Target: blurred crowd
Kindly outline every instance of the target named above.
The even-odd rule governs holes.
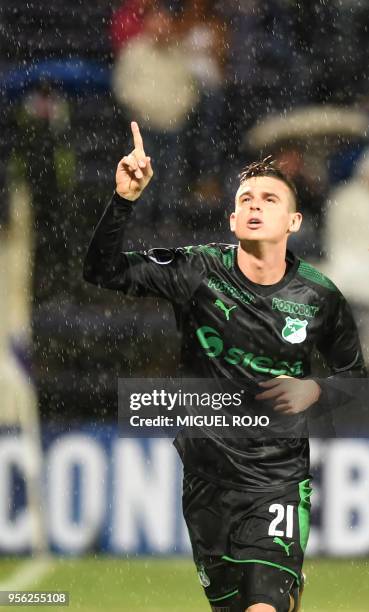
[[[114,169],[120,157],[131,150],[129,123],[134,118],[140,125],[147,153],[152,157],[155,177],[138,206],[128,234],[127,248],[234,241],[227,224],[238,183],[238,174],[246,163],[271,155],[297,186],[300,209],[305,217],[301,232],[290,240],[290,248],[325,271],[351,300],[369,356],[369,293],[364,280],[369,258],[369,154],[366,130],[369,123],[369,0],[300,0],[230,0],[226,2],[211,0],[118,0],[105,6],[107,18],[100,25],[100,35],[106,39],[111,88],[105,96],[111,106],[102,107],[81,83],[80,91],[68,95],[51,79],[42,79],[12,106],[15,137],[11,159],[28,183],[33,207],[34,253],[33,297],[35,307],[62,299],[70,303],[81,287],[80,268],[91,230],[113,188]],[[137,371],[137,358],[127,349],[123,369]],[[45,327],[44,313],[37,321],[35,336],[40,335]],[[67,36],[60,55],[70,59]],[[5,226],[8,218],[4,199],[0,220]],[[89,304],[96,300],[96,291],[86,289]],[[99,295],[100,305],[110,303],[114,297]],[[43,348],[41,357],[51,361],[51,350]],[[167,324],[159,317],[160,334]],[[79,165],[78,158],[83,154],[88,162]],[[50,308],[48,321],[57,316]],[[88,8],[84,26],[89,30]],[[84,9],[78,1],[72,10]],[[110,166],[107,175],[103,171],[103,164]],[[99,204],[88,207],[95,197]],[[309,109],[315,109],[313,121]],[[105,129],[107,119],[112,130]],[[280,130],[280,120],[287,122]]]
[[[369,4],[346,2],[296,2],[285,0],[232,0],[226,3],[203,0],[165,1],[127,0],[112,15],[110,34],[115,57],[112,84],[114,96],[127,118],[134,118],[140,123],[147,149],[154,160],[156,178],[136,218],[150,225],[150,238],[171,242],[180,226],[181,240],[202,241],[229,239],[228,216],[237,181],[237,173],[242,165],[263,153],[272,155],[297,184],[302,211],[305,215],[304,231],[293,241],[297,254],[318,260],[324,256],[323,221],[326,200],[332,183],[349,177],[354,161],[363,147],[363,134],[357,134],[336,146],[342,125],[337,124],[337,140],[323,151],[302,124],[300,134],[287,138],[271,139],[256,151],[246,137],[249,130],[269,115],[287,115],[297,108],[324,104],[354,107],[365,114],[368,96],[366,32],[369,21]]]
[[[245,163],[270,154],[297,185],[301,210],[305,216],[304,229],[292,244],[298,255],[316,260],[326,257],[325,222],[326,203],[331,188],[352,175],[355,163],[366,146],[366,128],[369,104],[368,54],[369,2],[345,0],[298,2],[291,0],[136,0],[115,1],[111,4],[109,17],[101,25],[110,53],[112,107],[121,155],[129,150],[129,123],[132,118],[139,122],[147,151],[153,159],[155,178],[136,214],[141,246],[153,241],[162,243],[229,240],[228,217],[237,185],[237,174]],[[73,97],[63,101],[63,92],[53,90],[52,85],[43,78],[14,105],[18,133],[14,148],[21,156],[35,202],[35,233],[58,231],[60,246],[65,238],[61,228],[66,219],[41,218],[46,213],[42,198],[69,192],[73,178],[73,146],[81,148],[81,143],[73,142],[69,116],[75,104]],[[315,107],[322,116],[321,126],[312,133],[304,113],[299,114],[300,131],[278,133],[278,127],[271,125],[268,136],[256,145],[247,135],[267,117],[289,117],[298,109],[306,109]],[[98,132],[102,110],[97,106],[89,118],[90,133],[82,134],[95,157],[95,168],[99,160],[97,148],[109,154],[111,134]],[[350,125],[351,119],[338,115],[328,131],[323,119],[327,105],[339,108],[353,108],[365,121],[355,130]],[[68,40],[65,41],[65,59],[68,59]],[[78,117],[82,123],[84,108]]]

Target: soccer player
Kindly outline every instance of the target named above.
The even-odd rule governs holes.
[[[130,296],[161,296],[172,303],[182,335],[181,366],[195,377],[253,380],[260,385],[256,400],[268,400],[277,412],[296,415],[315,405],[323,410],[328,381],[310,379],[312,351],[316,347],[324,355],[334,376],[363,376],[365,372],[357,330],[345,299],[330,280],[287,250],[288,235],[299,230],[303,216],[298,212],[295,187],[282,172],[267,161],[252,164],[241,175],[230,223],[239,244],[213,244],[170,249],[152,249],[147,252],[122,252],[125,227],[139,202],[135,203],[153,176],[151,161],[145,152],[138,125],[132,122],[134,150],[119,162],[116,174],[116,190],[95,231],[84,264],[84,279],[99,286],[121,291]],[[221,438],[210,435],[194,439],[178,434],[175,443],[184,465],[183,507],[199,577],[213,612],[290,612],[299,610],[303,582],[301,569],[309,532],[310,499],[309,444],[306,438],[274,439],[266,440]]]

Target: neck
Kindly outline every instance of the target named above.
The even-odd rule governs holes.
[[[283,277],[286,271],[286,243],[272,245],[250,242],[240,242],[238,247],[237,256],[237,262],[240,269],[245,276],[253,282],[262,285],[271,285],[279,282]]]

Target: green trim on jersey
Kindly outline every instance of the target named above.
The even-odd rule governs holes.
[[[298,274],[303,277],[314,282],[315,283],[328,289],[337,292],[338,290],[335,284],[327,277],[305,261],[301,260],[299,264],[298,270]]]
[[[136,251],[132,251],[128,252],[125,252],[125,256],[131,259],[135,259],[140,260],[142,259],[142,255],[140,252]]]
[[[299,490],[300,502],[298,508],[299,531],[300,533],[300,543],[301,549],[305,552],[308,540],[310,529],[310,497],[312,493],[312,489],[310,485],[310,478],[300,482],[299,485]]]
[[[221,260],[224,266],[228,269],[232,269],[234,265],[235,248],[231,247],[228,247],[225,252],[218,246],[214,246],[210,244],[211,245],[201,245],[194,247],[198,252],[210,255],[216,257]]]
[[[222,259],[224,264],[227,269],[233,269],[234,265],[234,261],[235,249],[233,248],[226,253],[222,253]]]
[[[291,569],[273,562],[262,560],[257,559],[239,560],[234,559],[227,556],[223,554],[222,560],[228,561],[234,563],[257,563],[270,566],[275,567],[282,570],[287,572],[294,576],[297,582],[298,586],[300,586],[300,579],[297,573],[292,570]]]
[[[238,594],[239,590],[237,589],[232,592],[223,596],[216,598],[208,598],[208,601],[211,602],[216,602],[221,601],[228,598]]]

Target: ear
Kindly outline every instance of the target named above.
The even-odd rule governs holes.
[[[232,212],[230,216],[230,228],[232,232],[235,232],[236,219],[236,215],[235,212]]]
[[[302,221],[302,215],[300,212],[296,212],[291,215],[290,220],[288,231],[288,233],[295,233],[299,231]]]

